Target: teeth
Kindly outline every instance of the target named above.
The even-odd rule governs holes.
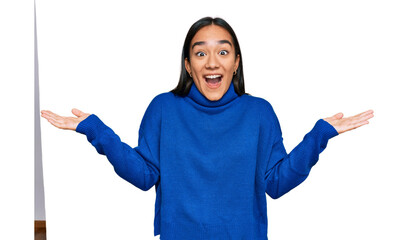
[[[209,76],[204,76],[209,79],[212,79],[217,78],[222,76],[220,75],[207,75]]]

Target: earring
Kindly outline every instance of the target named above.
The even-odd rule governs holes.
[[[189,76],[192,78],[191,72],[190,74],[189,72]]]
[[[236,75],[237,74],[237,70],[236,69],[233,75]]]

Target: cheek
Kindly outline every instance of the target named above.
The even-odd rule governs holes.
[[[235,67],[235,65],[231,64],[227,64],[225,67],[225,72],[226,76],[230,79],[232,79]]]
[[[192,70],[195,74],[199,75],[199,77],[200,77],[202,69],[202,65],[203,66],[200,62],[196,61],[197,62],[194,62],[191,64]]]
[[[225,70],[228,71],[232,71],[232,70],[234,71],[236,65],[236,61],[235,61],[231,58],[232,59],[227,59],[227,61],[225,61]]]

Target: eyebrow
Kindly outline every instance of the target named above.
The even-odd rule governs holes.
[[[232,45],[230,41],[226,40],[220,40],[216,43],[221,44],[225,44],[225,43],[229,44],[232,48]],[[197,45],[204,45],[207,43],[204,41],[198,41],[200,42],[196,42],[192,45],[192,49]]]

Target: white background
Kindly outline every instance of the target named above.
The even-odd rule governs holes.
[[[205,16],[221,17],[229,22],[237,34],[243,55],[246,91],[254,96],[263,97],[271,103],[280,121],[286,149],[290,152],[319,119],[341,112],[348,116],[370,109],[375,110],[375,116],[367,126],[345,133],[330,140],[327,148],[305,182],[278,200],[268,198],[268,239],[412,239],[412,211],[410,135],[412,134],[410,104],[411,100],[409,83],[412,79],[412,7],[408,1],[300,1],[268,2],[210,1],[197,3],[193,1],[145,1],[37,0],[37,16],[40,80],[40,107],[68,117],[73,107],[98,116],[132,147],[137,146],[138,130],[144,112],[152,98],[175,87],[178,81],[181,51],[186,34],[192,23]],[[43,158],[48,239],[153,239],[153,227],[155,194],[154,187],[146,192],[139,190],[116,175],[105,156],[99,155],[83,134],[57,129],[42,118]],[[2,106],[6,102],[16,119],[25,119],[32,126],[32,108],[20,114],[16,109],[28,102],[32,105],[32,74],[2,78],[2,83],[9,78],[12,91],[2,91]],[[8,189],[10,195],[24,183],[33,179],[32,170],[20,175],[21,165],[16,150],[8,149],[5,159],[15,158],[4,175],[2,170],[2,184],[7,181],[16,189]],[[6,134],[21,151],[23,142],[16,135],[16,131],[29,132],[20,135],[28,138],[28,157],[31,158],[32,129],[22,129],[18,121],[7,118]],[[32,36],[32,28],[15,41],[5,42],[17,48],[5,54],[14,56],[17,51],[33,51],[20,46],[21,37]],[[26,73],[33,73],[32,64],[12,63]],[[22,14],[17,3],[14,7],[21,15],[32,14],[32,2],[28,2],[30,10]],[[24,196],[27,201],[33,201],[31,185]],[[7,67],[6,75],[15,76],[16,72]],[[31,88],[26,95],[21,92],[27,86]],[[10,21],[10,25],[21,28],[15,21]],[[11,206],[27,204],[14,201]],[[4,36],[9,36],[13,29],[8,29]],[[19,102],[15,101],[15,94],[19,94]],[[11,219],[16,211],[10,210]]]

